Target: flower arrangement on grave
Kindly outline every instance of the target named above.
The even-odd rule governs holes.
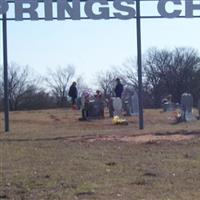
[[[118,116],[114,116],[112,122],[114,123],[112,124],[119,125],[128,125],[128,121],[125,119],[123,119]]]
[[[173,114],[169,117],[168,118],[171,122],[172,123],[176,124],[177,123],[181,122],[181,112],[179,111],[175,111],[171,113]]]

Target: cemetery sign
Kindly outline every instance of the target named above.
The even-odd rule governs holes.
[[[62,20],[66,19],[66,15],[73,20],[80,20],[84,16],[90,19],[96,20],[103,19],[108,19],[112,16],[117,19],[126,20],[137,17],[136,16],[135,0],[113,0],[113,4],[112,8],[107,0],[57,0],[56,2],[53,0],[45,0],[41,2],[44,3],[43,10],[39,9],[39,3],[42,1],[34,0],[14,0],[10,1],[4,0],[0,0],[0,14],[6,14],[9,9],[9,3],[14,3],[14,11],[15,17],[13,18],[17,21],[20,21],[24,19],[24,15],[28,15],[30,20],[39,20],[41,13],[44,17],[44,20],[52,20],[56,18],[58,20]],[[157,5],[157,10],[160,16],[164,18],[170,18],[179,17],[185,11],[185,18],[192,18],[194,12],[200,11],[200,0],[199,0],[199,4],[195,2],[198,0],[185,0],[184,2],[181,0],[158,0]],[[85,5],[81,6],[81,2]],[[181,6],[185,8],[181,10]],[[56,17],[54,17],[54,13],[56,13]]]

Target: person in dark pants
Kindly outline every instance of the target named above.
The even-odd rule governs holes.
[[[100,110],[99,111],[99,116],[100,118],[104,118],[104,99],[102,94],[100,90],[97,90],[96,93],[95,97],[95,101],[98,102]]]
[[[115,94],[117,98],[118,97],[121,98],[123,90],[123,85],[122,85],[120,80],[118,77],[116,80],[116,84],[117,82],[114,92],[115,90]]]
[[[81,121],[88,121],[88,115],[89,101],[90,98],[89,93],[85,92],[84,92],[81,97],[81,107],[82,117],[78,119]]]
[[[69,89],[68,95],[71,97],[72,101],[72,107],[75,108],[76,104],[77,92],[78,94],[76,86],[76,82],[73,82]]]

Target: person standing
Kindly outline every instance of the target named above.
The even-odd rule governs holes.
[[[76,83],[77,82],[73,82],[69,89],[68,95],[71,97],[72,103],[72,107],[75,108],[76,106],[76,100],[78,92],[77,90]]]
[[[123,86],[119,78],[117,78],[116,81],[116,86],[114,90],[115,92],[116,97],[117,97],[121,98],[123,90]]]
[[[100,118],[104,118],[104,99],[102,94],[100,90],[98,90],[96,91],[95,100],[97,104],[98,102],[99,108],[99,116]]]

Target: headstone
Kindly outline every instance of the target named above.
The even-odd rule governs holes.
[[[81,104],[82,118],[79,118],[84,120],[93,119],[99,119],[104,118],[104,99],[99,97],[92,98],[88,92],[84,92],[81,97]]]
[[[191,94],[189,93],[183,93],[181,97],[181,108],[182,112],[181,117],[182,115],[182,120],[187,121],[192,121],[194,118],[192,114],[193,100],[193,98]]]
[[[172,102],[172,95],[168,95],[166,98],[162,99],[162,103],[161,101],[162,104],[163,112],[168,112],[175,111],[177,106],[176,105],[176,104]]]
[[[117,97],[114,97],[113,100],[113,106],[114,112],[114,116],[121,116],[122,114],[122,102],[121,98]]]
[[[130,109],[131,97],[133,94],[132,90],[129,88],[125,88],[123,93],[122,100],[122,105],[124,112],[125,110],[125,115],[128,116],[132,115],[130,113]]]
[[[126,88],[126,89],[123,96],[124,96],[123,99],[123,108],[126,113],[127,116],[131,116],[138,115],[139,113],[139,104],[137,92],[132,88]]]
[[[90,101],[88,104],[88,109],[87,107],[88,111],[88,118],[93,119],[99,119],[104,117],[103,114],[104,107],[103,102],[99,100],[98,101],[96,100],[92,100],[94,101]]]
[[[114,113],[113,102],[113,98],[109,97],[108,102],[109,116],[109,117],[113,117]]]
[[[200,119],[200,99],[198,99],[197,110],[198,108],[198,116],[199,114],[198,119]]]
[[[168,101],[164,103],[163,104],[163,111],[166,112],[170,112],[175,110],[176,109],[176,105],[173,103],[169,101]]]
[[[125,99],[123,102],[123,108],[125,112],[126,117],[127,116],[131,116],[130,111],[130,103],[129,99]]]
[[[138,96],[136,92],[133,92],[135,93],[131,96],[130,107],[130,114],[133,116],[137,116],[139,113],[139,103]]]

